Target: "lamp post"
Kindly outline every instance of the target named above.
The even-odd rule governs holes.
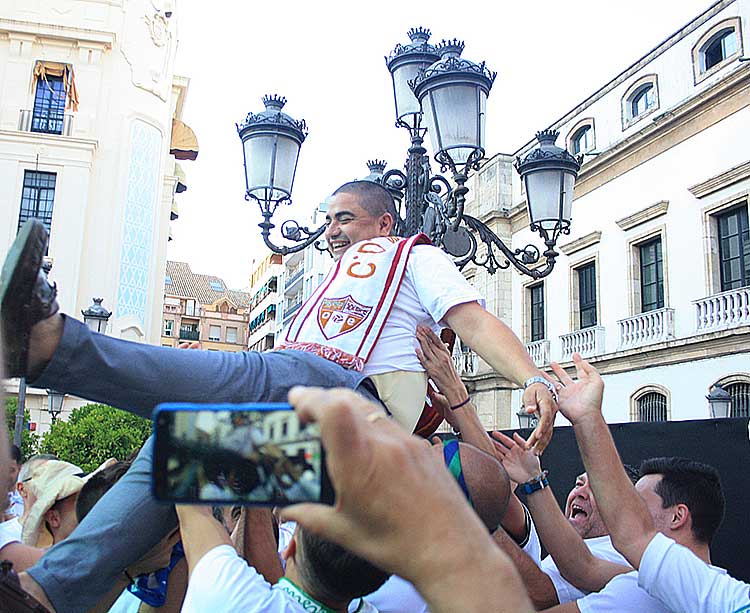
[[[49,389],[47,390],[48,398],[48,412],[50,413],[51,421],[53,425],[60,415],[62,411],[65,395],[66,394]]]
[[[94,332],[105,334],[109,319],[112,313],[102,306],[103,298],[93,298],[93,304],[86,309],[81,311],[84,319],[84,323]]]
[[[731,416],[731,405],[732,401],[731,394],[718,384],[711,388],[710,392],[706,397],[709,403],[712,418],[727,418]]]
[[[519,423],[519,427],[523,429],[530,429],[535,428],[538,423],[538,417],[534,414],[529,414],[522,408],[516,413]]]
[[[540,279],[552,271],[557,255],[555,245],[560,235],[569,233],[574,182],[583,159],[553,145],[559,133],[548,130],[538,133],[539,146],[514,164],[525,186],[531,230],[539,234],[545,245],[543,252],[533,244],[514,249],[508,246],[484,223],[464,212],[469,171],[478,170],[485,155],[485,129],[486,101],[496,76],[483,62],[476,63],[463,58],[464,43],[455,39],[432,45],[429,29],[415,28],[408,32],[410,42],[396,47],[385,60],[392,78],[397,126],[406,129],[411,137],[404,170],[394,169],[384,172],[385,162],[375,161],[368,179],[382,184],[393,195],[397,205],[396,234],[404,237],[425,232],[434,244],[450,254],[460,269],[471,262],[493,274],[512,265],[522,273]],[[282,112],[286,99],[274,95],[264,97],[265,111],[248,114],[245,120],[236,126],[243,148],[246,183],[246,200],[255,200],[260,206],[263,222],[259,224],[264,241],[271,250],[284,255],[301,250],[314,243],[324,232],[325,226],[312,230],[291,219],[281,223],[281,236],[290,244],[279,246],[273,243],[269,234],[275,226],[272,219],[280,204],[290,204],[294,177],[300,149],[308,132],[304,121],[294,119]],[[450,172],[452,181],[441,174],[433,174],[424,144],[426,134],[430,137],[435,159],[442,173]],[[543,254],[546,262],[538,265]]]

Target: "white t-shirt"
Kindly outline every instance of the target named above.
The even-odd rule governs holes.
[[[671,609],[639,587],[638,582],[638,571],[633,571],[615,577],[606,584],[603,589],[598,592],[589,594],[577,600],[577,605],[581,613],[600,613],[613,612],[636,613],[672,613]],[[685,609],[685,613],[689,611]]]
[[[588,594],[570,583],[563,577],[552,557],[548,555],[542,562],[538,562],[540,549],[538,533],[532,520],[529,538],[523,550],[535,560],[540,567],[551,579],[557,592],[559,603],[563,604],[584,598]],[[604,536],[584,539],[584,542],[594,557],[606,560],[626,566],[631,566],[627,561],[614,547],[609,536]]]
[[[284,589],[281,584],[271,585],[252,567],[247,564],[230,545],[220,545],[207,552],[197,563],[191,575],[182,609],[183,613],[204,613],[208,611],[212,613],[235,613],[239,611],[243,613],[303,613],[312,609],[306,608]],[[378,613],[375,608],[362,601],[356,613]]]
[[[9,505],[6,511],[6,514],[11,516],[20,517],[23,515],[24,509],[24,502],[23,498],[15,487],[10,491],[8,495],[9,499]]]
[[[676,612],[688,611],[692,613],[737,613],[750,611],[750,585],[733,578],[722,569],[706,564],[688,549],[658,532],[646,548],[642,557],[638,577],[638,585],[663,603],[669,606],[669,610]]]
[[[16,516],[15,517],[7,521],[0,523],[0,552],[7,545],[14,542],[21,542],[22,532],[22,525]]]

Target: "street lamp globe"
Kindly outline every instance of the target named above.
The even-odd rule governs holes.
[[[477,64],[460,57],[465,44],[455,39],[451,41],[444,41],[436,47],[441,58],[421,72],[411,83],[415,95],[421,105],[436,160],[445,169],[450,168],[455,174],[459,166],[465,166],[460,172],[465,173],[479,162],[484,155],[486,102],[496,74],[486,68],[484,62]]]
[[[538,417],[534,414],[530,414],[525,410],[522,407],[516,414],[519,423],[519,427],[523,429],[528,429],[535,428],[538,423]]]
[[[713,418],[728,418],[731,414],[731,394],[720,385],[718,384],[711,388],[710,392],[706,397],[709,403],[711,414]]]
[[[538,147],[523,158],[517,158],[515,166],[524,184],[531,229],[538,232],[547,243],[553,245],[560,233],[569,233],[571,218],[574,184],[582,162],[582,157],[576,158],[567,151],[556,146],[555,141],[560,133],[552,130],[545,130],[537,133]]]
[[[93,331],[99,333],[106,333],[108,321],[112,313],[102,306],[103,298],[93,298],[93,304],[86,309],[81,311],[84,319],[84,323]]]
[[[304,120],[297,121],[282,111],[287,99],[276,95],[263,96],[265,110],[257,114],[249,113],[243,122],[236,126],[238,133],[243,145],[244,163],[246,179],[246,198],[257,200],[263,213],[272,212],[280,201],[290,199],[300,148],[308,133]]]
[[[52,424],[58,419],[62,411],[65,395],[66,394],[49,389],[47,390],[48,400],[48,411],[50,414]]]
[[[436,47],[428,42],[431,34],[429,29],[418,27],[407,31],[411,43],[404,45],[398,44],[390,55],[385,58],[386,64],[391,75],[392,79],[397,121],[397,125],[403,125],[410,128],[415,128],[419,125],[421,118],[421,107],[409,84],[423,70],[440,59]]]

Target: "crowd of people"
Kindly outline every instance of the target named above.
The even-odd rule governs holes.
[[[293,320],[280,350],[266,353],[223,354],[146,346],[96,334],[72,318],[58,313],[55,290],[40,267],[48,238],[41,224],[31,221],[21,229],[0,277],[0,300],[5,374],[147,416],[159,402],[290,402],[302,422],[318,424],[336,504],[309,502],[279,508],[159,504],[152,495],[153,439],[132,459],[108,462],[91,474],[52,456],[23,457],[0,448],[9,493],[0,534],[0,560],[10,560],[19,578],[7,573],[0,577],[0,609],[64,611],[357,611],[362,612],[565,611],[750,612],[750,587],[711,564],[710,543],[721,525],[725,503],[718,472],[706,464],[678,457],[645,459],[639,468],[623,466],[602,413],[604,383],[594,367],[574,355],[575,378],[555,363],[550,374],[539,371],[514,333],[484,309],[482,299],[443,253],[419,236],[404,240],[391,236],[397,213],[388,190],[367,181],[346,184],[334,193],[327,215],[326,240],[337,264]],[[529,439],[497,432],[487,435],[437,330],[448,325],[496,370],[523,389],[522,406],[541,417]],[[542,470],[539,457],[551,439],[558,410],[572,423],[583,464],[562,512],[550,490],[555,466]],[[456,436],[428,439],[413,434],[431,413],[448,421]]]

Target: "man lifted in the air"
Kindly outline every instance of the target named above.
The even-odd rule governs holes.
[[[523,407],[540,413],[539,425],[529,440],[540,452],[550,440],[556,408],[552,384],[545,379],[513,332],[480,304],[482,298],[453,265],[448,256],[419,236],[406,239],[391,237],[396,212],[390,192],[374,182],[361,181],[344,184],[330,200],[325,236],[336,265],[301,309],[286,334],[284,351],[236,353],[185,351],[133,343],[93,333],[77,320],[56,313],[55,292],[39,269],[48,236],[39,222],[24,225],[7,258],[0,281],[2,326],[6,344],[6,371],[9,376],[25,376],[33,384],[119,407],[147,417],[160,402],[285,402],[288,390],[295,385],[353,388],[367,397],[380,398],[396,419],[410,431],[417,422],[424,402],[427,381],[416,354],[416,325],[448,326],[499,373],[523,388]],[[151,444],[149,440],[126,476],[107,494],[68,539],[52,549],[29,572],[57,611],[76,611],[88,609],[104,595],[128,564],[142,556],[176,524],[172,508],[156,504],[150,496]]]

